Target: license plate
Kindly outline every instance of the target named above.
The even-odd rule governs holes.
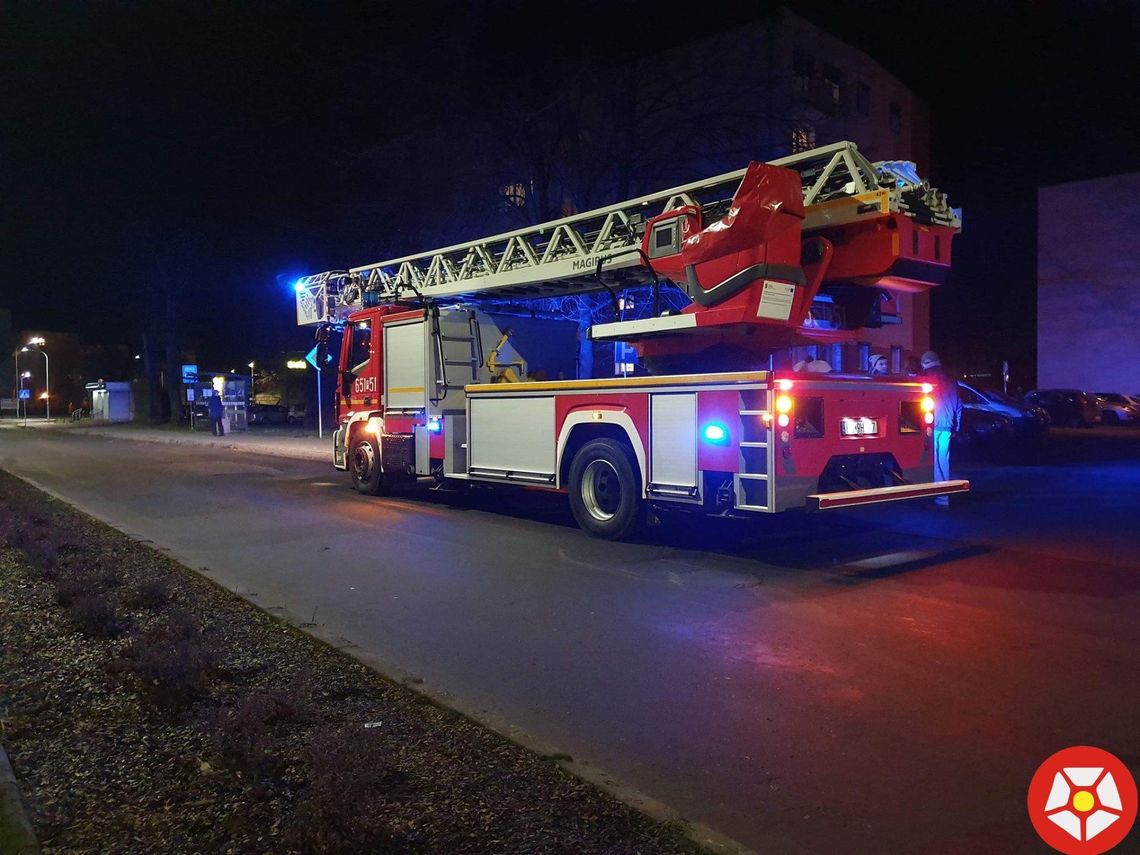
[[[876,420],[864,417],[858,418],[851,418],[845,417],[841,419],[841,435],[846,436],[855,436],[876,435],[878,432],[878,425]]]

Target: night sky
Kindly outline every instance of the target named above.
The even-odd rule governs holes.
[[[161,276],[190,297],[178,308],[183,331],[211,331],[199,361],[240,363],[308,345],[309,333],[294,326],[289,283],[300,274],[376,260],[384,225],[350,213],[341,200],[385,193],[403,165],[360,156],[398,131],[447,123],[463,126],[462,105],[492,101],[502,79],[523,73],[554,81],[572,54],[649,51],[744,22],[765,7],[760,3],[687,4],[579,3],[120,3],[116,2],[5,3],[0,9],[0,68],[3,74],[0,135],[0,307],[12,308],[14,327],[77,332],[90,341],[136,342],[143,316],[154,309],[152,281]],[[933,122],[931,181],[964,210],[965,229],[955,245],[955,272],[934,301],[934,344],[966,361],[1008,356],[1029,365],[1035,345],[1035,188],[1039,185],[1140,169],[1137,159],[1138,3],[831,3],[791,2],[798,13],[869,53],[928,102]]]

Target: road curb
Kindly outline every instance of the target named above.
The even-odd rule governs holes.
[[[41,850],[26,812],[22,795],[17,781],[4,749],[0,745],[0,851],[6,855],[39,855]]]
[[[236,436],[228,434],[224,437],[207,437],[189,432],[159,435],[101,426],[86,426],[75,431],[73,435],[81,434],[114,440],[223,449],[249,454],[263,455],[315,462],[332,463],[331,437],[317,448],[294,437],[284,438],[256,436],[240,433]]]

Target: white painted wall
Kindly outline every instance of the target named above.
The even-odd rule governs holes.
[[[1077,388],[1089,391],[1140,392],[1140,172],[1041,188],[1038,194],[1038,382],[1039,388]]]

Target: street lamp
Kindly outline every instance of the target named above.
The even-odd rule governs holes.
[[[249,399],[252,404],[254,398],[254,361],[247,363],[250,370],[250,378]]]
[[[34,337],[29,340],[28,345],[21,350],[26,351],[33,347],[45,357],[45,389],[46,393],[45,404],[45,420],[50,421],[50,362],[47,353],[41,348],[46,344],[46,340],[42,337]]]

